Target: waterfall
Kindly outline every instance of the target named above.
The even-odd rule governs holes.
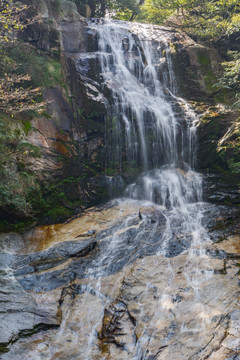
[[[120,172],[125,168],[130,170],[137,167],[143,172],[135,184],[128,186],[125,193],[129,197],[139,199],[145,198],[151,201],[167,204],[173,198],[173,205],[182,201],[185,195],[187,202],[201,200],[201,188],[199,175],[190,170],[194,166],[196,149],[196,131],[197,117],[187,102],[177,96],[177,86],[172,63],[169,35],[164,29],[155,31],[148,25],[132,25],[119,21],[104,20],[101,24],[89,25],[96,30],[98,35],[98,52],[97,56],[100,63],[103,93],[107,88],[110,94],[106,103],[107,112],[106,127],[106,140],[107,146],[106,163]],[[152,36],[158,39],[153,41]]]
[[[202,176],[195,171],[197,142],[196,133],[198,118],[190,104],[180,97],[177,80],[174,74],[174,47],[171,41],[174,33],[162,27],[105,19],[89,20],[86,33],[91,39],[76,54],[70,54],[89,99],[89,104],[100,105],[101,113],[106,113],[105,124],[105,171],[113,197],[111,201],[90,209],[83,214],[65,223],[35,229],[29,240],[25,237],[13,257],[10,244],[15,249],[17,241],[14,234],[10,234],[3,244],[5,253],[3,263],[6,274],[15,274],[12,279],[6,278],[2,293],[7,289],[5,297],[11,297],[9,312],[3,326],[11,332],[10,351],[1,355],[3,360],[35,359],[40,360],[168,360],[235,359],[239,345],[239,302],[237,268],[239,245],[233,235],[218,243],[221,234],[225,236],[225,231],[206,229],[216,219],[215,225],[227,209],[202,202]],[[34,253],[38,239],[46,233],[40,245],[44,248]],[[11,329],[24,323],[20,335]],[[7,292],[11,279],[13,292]]]
[[[135,201],[140,206],[155,206],[156,211],[160,211],[165,220],[165,227],[160,236],[157,224],[149,233],[144,227],[134,238],[140,242],[142,238],[148,237],[147,246],[151,247],[158,237],[156,253],[167,258],[177,255],[171,245],[177,230],[177,239],[183,239],[183,247],[189,248],[183,272],[187,284],[194,292],[194,305],[203,313],[207,310],[202,307],[200,286],[203,280],[211,276],[203,244],[210,240],[201,222],[204,206],[202,202],[202,176],[194,171],[196,148],[196,126],[199,119],[188,103],[179,96],[171,58],[171,46],[168,32],[162,28],[155,29],[149,25],[131,24],[119,21],[103,20],[99,24],[92,23],[88,26],[97,32],[98,44],[97,57],[101,67],[102,91],[109,95],[106,104],[107,113],[106,122],[106,141],[107,147],[106,164],[113,167],[121,173],[125,167],[131,171],[132,168],[139,168],[141,173],[134,182],[125,187],[124,199],[119,199],[118,204],[130,204]],[[120,234],[121,229],[130,225],[133,218],[128,217],[115,231],[111,241],[106,247],[88,274],[97,292],[101,293],[101,278],[106,275],[106,268],[116,267],[119,261],[119,253],[124,241]],[[172,265],[168,261],[167,285],[164,290],[156,295],[159,299],[158,309],[151,319],[152,333],[149,339],[147,327],[138,340],[135,349],[131,354],[131,360],[149,359],[149,346],[154,339],[155,327],[168,305],[173,285],[174,271]],[[204,319],[195,322],[189,327],[182,317],[179,333],[179,342],[183,342],[187,332],[197,339],[205,327]],[[94,333],[99,325],[100,319],[92,330],[88,348],[88,358],[92,359],[91,343],[94,337]],[[152,279],[145,290],[146,294],[153,288],[154,279]],[[108,299],[104,307],[108,307]],[[131,244],[128,251],[131,252]],[[172,357],[178,359],[184,357]]]
[[[195,171],[197,146],[196,130],[199,120],[192,107],[181,95],[177,78],[174,73],[177,48],[180,52],[183,41],[183,52],[190,42],[185,36],[163,27],[104,19],[90,19],[83,26],[74,52],[64,54],[69,75],[77,75],[72,84],[76,100],[73,105],[79,106],[86,105],[78,114],[89,114],[89,137],[83,143],[77,133],[76,140],[92,162],[93,168],[85,164],[91,174],[104,160],[105,172],[85,181],[88,190],[96,180],[96,190],[108,183],[111,200],[84,211],[62,224],[36,227],[26,234],[0,234],[0,262],[1,282],[0,301],[2,305],[0,331],[0,359],[5,360],[167,360],[238,359],[240,314],[239,305],[239,249],[238,222],[233,220],[238,211],[204,202],[202,198],[202,175]],[[76,41],[78,26],[68,21],[61,26],[65,39],[69,31],[74,34],[72,42]],[[74,179],[69,184],[69,192],[78,185],[80,193],[84,191]],[[100,189],[102,198],[105,194],[105,187]]]

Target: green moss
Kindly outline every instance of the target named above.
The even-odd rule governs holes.
[[[204,131],[205,137],[204,135],[205,140],[218,140],[219,136],[219,126],[220,128],[219,121],[220,121],[219,116],[216,112],[215,116],[213,112],[212,114],[208,114],[202,117],[201,122],[202,125],[204,125]]]
[[[239,153],[238,157],[230,159],[228,162],[228,164],[230,171],[234,174],[240,174],[240,162],[238,161],[236,160],[238,160],[240,155],[240,150]]]
[[[29,132],[32,128],[31,122],[29,121],[23,121],[23,129],[26,135],[28,135]]]
[[[85,176],[75,177],[71,177],[73,176],[60,180],[58,179],[41,185],[40,189],[37,191],[33,191],[29,196],[29,200],[31,201],[32,209],[33,214],[38,218],[45,223],[51,223],[64,221],[67,218],[75,214],[76,210],[86,205],[76,194],[75,188],[77,188],[80,183],[84,188],[85,180]]]
[[[200,64],[205,67],[206,67],[210,64],[210,60],[208,56],[204,53],[202,52],[198,52],[197,57],[197,59],[199,63]]]
[[[64,80],[62,65],[61,66],[60,62],[50,58],[47,58],[46,64],[47,72],[47,73],[44,80],[45,84],[43,85],[47,86],[51,86],[54,84],[59,84],[61,85],[65,83]]]
[[[206,72],[205,81],[207,88],[207,90],[212,92],[216,92],[216,88],[215,86],[217,79],[216,75],[214,73],[211,69],[208,69]]]
[[[218,91],[220,89],[216,87],[217,79],[217,78],[214,72],[211,67],[211,61],[208,55],[204,52],[198,52],[197,57],[198,62],[200,65],[201,66],[201,70],[204,76],[205,85],[208,92],[213,93]]]
[[[11,71],[12,65],[17,66],[17,74],[29,74],[31,78],[30,84],[31,84],[35,87],[45,87],[57,85],[61,85],[65,84],[62,66],[59,59],[52,58],[45,53],[35,49],[26,44],[21,44],[21,46],[17,46],[13,48],[8,49],[8,54],[5,56],[9,56],[11,58],[12,62],[5,71]]]
[[[142,170],[142,168],[138,167],[133,167],[129,168],[125,170],[131,177],[135,179],[137,176],[141,174]]]
[[[116,175],[116,168],[107,167],[105,170],[105,175],[109,176],[113,176]]]

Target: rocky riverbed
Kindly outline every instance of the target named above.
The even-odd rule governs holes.
[[[4,360],[37,359],[164,359],[209,359],[213,360],[238,359],[240,345],[239,272],[240,257],[238,212],[232,209],[201,203],[197,203],[206,231],[206,240],[200,244],[191,241],[182,226],[181,218],[169,217],[166,209],[151,202],[114,200],[103,206],[90,209],[84,214],[63,224],[38,227],[25,235],[11,234],[1,235],[1,288],[0,292],[1,310],[0,332],[2,354],[0,358]],[[165,236],[171,218],[171,236]]]

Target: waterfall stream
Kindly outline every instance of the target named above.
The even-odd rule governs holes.
[[[97,20],[89,20],[87,28],[95,37],[97,48],[86,53],[80,52],[74,55],[75,64],[81,76],[85,77],[89,91],[98,101],[102,101],[106,109],[106,145],[105,168],[113,198],[110,202],[94,209],[87,210],[85,214],[66,223],[46,228],[50,238],[42,239],[43,249],[36,249],[36,240],[43,229],[33,230],[32,240],[24,239],[22,254],[14,255],[6,251],[4,286],[12,291],[12,298],[21,308],[19,312],[15,311],[15,304],[10,303],[9,317],[15,312],[16,333],[6,321],[5,328],[9,328],[10,350],[1,356],[3,360],[167,360],[211,360],[238,359],[230,356],[237,346],[240,314],[237,305],[235,269],[231,262],[226,270],[227,257],[222,244],[214,246],[207,225],[224,210],[202,201],[202,176],[195,171],[197,145],[196,132],[198,117],[190,105],[179,96],[172,55],[175,51],[169,30],[161,27],[104,19]],[[15,240],[14,236],[6,239],[6,249]],[[90,71],[89,62],[95,63],[94,71]],[[29,338],[20,337],[29,334],[29,329],[33,329]],[[118,176],[109,176],[109,169]]]
[[[110,89],[111,98],[106,105],[108,111],[107,120],[107,128],[110,153],[109,160],[113,165],[121,167],[122,158],[125,158],[129,166],[133,167],[137,165],[146,170],[166,164],[176,167],[192,166],[194,155],[193,141],[195,130],[195,115],[186,102],[175,95],[177,91],[176,86],[167,35],[163,30],[158,36],[157,49],[153,47],[150,34],[146,26],[141,25],[139,36],[131,33],[128,23],[105,21],[102,25],[97,24],[99,54],[98,55],[101,67],[101,75],[103,79],[103,87]],[[127,156],[122,156],[125,151]]]
[[[145,233],[145,228],[138,232],[135,241],[145,236],[149,236],[148,243],[154,243],[157,237],[161,238],[156,250],[157,254],[168,258],[174,255],[169,248],[174,235],[185,243],[184,247],[190,247],[185,262],[183,272],[187,284],[194,292],[192,306],[201,312],[200,320],[195,319],[189,328],[184,322],[183,314],[178,339],[179,343],[184,342],[185,333],[191,334],[192,340],[201,342],[204,331],[207,309],[201,304],[201,283],[211,276],[212,272],[202,244],[208,242],[209,238],[201,222],[204,205],[202,201],[202,176],[193,170],[196,152],[196,126],[198,122],[197,116],[186,101],[179,97],[171,59],[171,50],[167,32],[163,30],[154,31],[149,25],[132,25],[118,21],[105,20],[100,23],[89,25],[98,33],[98,57],[101,67],[102,87],[110,89],[111,97],[106,103],[107,113],[107,142],[108,146],[107,163],[121,170],[124,159],[129,167],[138,167],[143,170],[134,183],[128,185],[124,193],[125,199],[118,199],[118,204],[130,204],[135,200],[139,206],[153,206],[161,213],[165,220],[165,227],[159,235],[158,220],[149,233]],[[151,338],[146,336],[147,330],[139,337],[135,348],[128,359],[151,359],[149,348],[154,340],[154,333],[164,311],[171,309],[171,300],[175,273],[170,261],[167,262],[166,287],[156,295],[159,299],[157,309],[150,322]],[[119,249],[122,245],[122,237],[117,234],[122,227],[127,228],[132,220],[129,216],[116,230],[111,241],[97,261],[93,268],[89,270],[89,279],[94,274],[91,286],[101,294],[101,279],[106,273],[105,267],[112,262],[119,261]],[[102,319],[93,326],[88,345],[88,360],[95,356],[91,352],[95,332]],[[144,291],[146,295],[154,285],[154,277],[148,283]],[[176,359],[184,358],[174,352],[171,358]],[[176,235],[176,221],[178,225]]]

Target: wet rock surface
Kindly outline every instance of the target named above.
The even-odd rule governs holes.
[[[1,359],[78,359],[191,359],[217,359],[236,358],[239,347],[239,267],[240,255],[237,211],[202,203],[202,220],[211,238],[202,245],[192,242],[191,235],[184,233],[181,218],[172,218],[171,236],[166,239],[167,220],[166,210],[159,206],[139,201],[128,202],[118,201],[88,211],[85,215],[61,225],[35,229],[24,236],[8,235],[1,237],[1,329]]]
[[[161,248],[162,242],[162,235],[164,231],[166,219],[161,212],[157,211],[147,214],[144,221],[141,221],[138,216],[129,219],[126,225],[125,221],[94,234],[94,236],[88,240],[79,240],[79,235],[74,242],[67,241],[48,250],[27,256],[23,255],[20,258],[14,265],[16,277],[24,289],[38,292],[51,290],[68,283],[77,278],[94,277],[98,277],[100,272],[101,276],[111,275],[121,270],[126,264],[134,262],[137,258],[155,254]],[[186,242],[177,242],[173,239],[169,245],[166,256],[172,257],[181,252],[187,247]],[[113,244],[108,257],[104,258],[104,253],[109,246],[109,244]],[[54,269],[59,265],[64,263],[71,258],[71,262],[60,268]],[[89,237],[93,231],[89,230],[85,235],[85,237]],[[114,240],[117,236],[117,242]],[[44,270],[53,270],[46,272]],[[98,258],[102,259],[99,262]]]
[[[16,341],[20,337],[30,335],[41,330],[53,328],[59,325],[58,316],[51,311],[50,307],[43,309],[37,304],[33,296],[25,291],[16,279],[13,274],[11,267],[14,261],[14,257],[8,254],[1,254],[0,257],[1,261],[0,274],[0,284],[1,288],[0,293],[0,302],[1,306],[0,315],[0,351],[8,351],[8,343]]]
[[[223,204],[232,204],[238,206],[240,202],[240,193],[238,183],[238,176],[230,176],[232,175],[225,176],[217,174],[213,174],[204,176],[204,181],[203,185],[204,197],[207,201],[218,204],[222,205]]]
[[[118,72],[117,64],[132,66],[132,74],[140,79],[148,65],[155,71],[145,78],[150,93],[154,92],[153,79],[163,82],[162,93],[152,110],[148,106],[149,98],[138,105],[146,108],[137,120],[145,129],[150,139],[142,139],[142,151],[133,152],[142,168],[154,168],[160,164],[170,165],[155,178],[145,173],[137,192],[142,192],[145,184],[149,193],[134,197],[130,191],[129,197],[150,200],[144,201],[119,200],[91,210],[62,224],[36,228],[24,235],[11,234],[1,236],[0,342],[1,358],[5,360],[35,359],[148,360],[162,359],[185,360],[211,359],[224,360],[239,357],[239,216],[236,210],[202,203],[200,177],[183,165],[186,159],[188,165],[194,151],[188,130],[193,120],[191,110],[184,101],[171,93],[177,93],[173,69],[179,63],[178,76],[183,84],[183,94],[193,100],[213,95],[212,83],[207,83],[206,71],[214,72],[218,61],[215,51],[197,45],[187,37],[169,29],[137,24],[119,34],[120,40],[112,43],[112,51],[120,44],[121,63],[114,62],[110,44],[104,50],[105,62],[110,66],[101,69],[99,37],[101,32],[83,20],[77,13],[73,1],[60,1],[59,17],[53,18],[47,2],[42,2],[42,18],[55,26],[42,31],[31,40],[41,49],[49,50],[56,45],[60,46],[71,103],[67,101],[63,92],[56,88],[46,89],[45,94],[50,101],[47,108],[52,119],[40,119],[33,122],[38,132],[29,134],[30,140],[44,150],[43,164],[35,163],[36,168],[53,169],[53,176],[62,173],[69,176],[91,178],[83,184],[82,179],[73,184],[66,182],[69,195],[91,198],[90,190],[96,183],[108,186],[113,184],[117,169],[108,168],[109,176],[97,176],[105,161],[103,154],[106,128],[113,129],[116,125],[115,113],[119,113],[119,93],[110,90],[126,85],[130,72],[123,82],[115,82],[106,74]],[[118,148],[118,138],[125,137],[122,122],[114,139],[109,135],[109,155]],[[131,104],[122,96],[127,121],[137,99],[135,94]],[[156,123],[153,114],[157,115],[159,126],[164,118],[167,122],[156,138]],[[60,154],[71,160],[60,164],[48,158],[52,154],[54,158]],[[121,164],[126,156],[125,143],[114,162]],[[221,204],[226,199],[215,187],[206,198],[217,195]],[[149,41],[152,45],[152,53],[143,45]],[[110,124],[105,123],[105,114],[111,115]],[[132,93],[131,88],[124,87],[128,98]],[[130,143],[140,145],[137,136]],[[169,120],[175,118],[176,122],[169,127]],[[83,169],[85,159],[89,170]],[[49,30],[54,35],[50,43]],[[115,178],[119,184],[122,174]],[[182,71],[186,64],[189,71]],[[96,192],[93,198],[101,198]],[[146,164],[142,167],[144,155]],[[178,168],[172,169],[173,162]],[[176,135],[172,131],[176,125]],[[171,105],[172,111],[166,111]]]

